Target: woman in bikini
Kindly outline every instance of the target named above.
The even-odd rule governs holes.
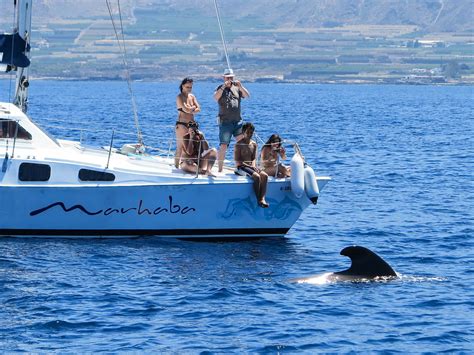
[[[178,112],[178,118],[176,122],[175,132],[176,134],[176,142],[175,167],[179,169],[179,160],[181,155],[182,139],[188,132],[187,126],[189,122],[195,122],[194,118],[194,114],[198,113],[201,109],[196,97],[192,94],[193,80],[192,78],[184,78],[181,83],[180,88],[180,94],[177,95],[176,100],[176,104]]]
[[[291,176],[291,169],[288,167],[278,162],[279,158],[286,159],[286,152],[282,145],[282,141],[279,135],[273,133],[263,147],[261,153],[261,161],[260,159],[261,168],[270,176],[281,178],[287,177]]]
[[[190,122],[187,126],[187,133],[183,136],[182,140],[180,160],[180,166],[183,171],[195,174],[196,173],[204,174],[215,178],[211,171],[214,164],[217,158],[217,150],[214,148],[210,148],[208,143],[203,133],[197,128],[199,128],[197,122]]]

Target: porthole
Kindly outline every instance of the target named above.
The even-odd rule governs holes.
[[[113,181],[115,180],[115,176],[114,174],[101,171],[98,171],[86,169],[80,169],[79,172],[79,180],[84,181]]]
[[[19,173],[18,177],[20,181],[26,182],[39,181],[43,182],[49,180],[51,175],[51,168],[48,164],[26,163],[21,163],[19,169]]]

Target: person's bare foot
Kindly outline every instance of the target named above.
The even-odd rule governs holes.
[[[269,206],[269,204],[263,199],[259,201],[258,200],[258,205],[263,208],[268,208]]]
[[[206,172],[206,175],[210,177],[216,177],[216,175],[214,175],[210,170]]]

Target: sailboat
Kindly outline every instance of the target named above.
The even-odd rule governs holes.
[[[292,160],[293,174],[291,178],[269,177],[267,193],[268,209],[257,206],[251,178],[234,174],[234,167],[228,166],[214,177],[186,173],[174,167],[174,156],[151,155],[133,145],[120,149],[113,148],[113,137],[109,147],[91,147],[75,141],[56,138],[41,128],[27,115],[29,78],[32,0],[16,0],[17,25],[13,33],[0,35],[0,61],[17,74],[13,102],[0,102],[0,236],[31,237],[120,237],[151,236],[189,238],[246,238],[284,236],[306,208],[317,201],[319,194],[330,178],[312,174],[309,166],[304,167],[298,148]]]

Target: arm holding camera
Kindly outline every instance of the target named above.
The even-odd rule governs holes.
[[[238,87],[242,94],[242,97],[245,98],[249,97],[250,95],[249,91],[245,88],[239,80],[235,80],[237,81],[233,81],[232,84]]]
[[[250,96],[250,95],[249,91],[245,88],[239,80],[233,80],[230,78],[226,78],[223,84],[218,87],[214,93],[214,98],[217,102],[220,99],[223,93],[226,88],[229,89],[233,86],[236,86],[239,90],[241,92],[242,98],[246,98]]]
[[[216,101],[220,101],[219,100],[221,97],[226,86],[226,84],[223,84],[218,87],[214,93],[214,95],[213,96]],[[224,82],[227,83],[227,82],[228,81]]]
[[[280,148],[275,149],[280,155],[283,160],[286,160],[287,159],[286,155],[286,151],[284,147],[282,146],[278,147]]]

